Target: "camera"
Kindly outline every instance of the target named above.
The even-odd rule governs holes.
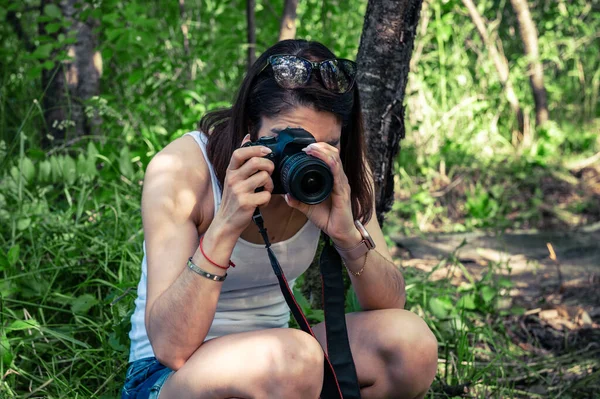
[[[312,134],[301,128],[288,128],[279,132],[277,136],[267,136],[259,138],[256,142],[247,142],[243,147],[260,145],[270,148],[272,152],[263,157],[274,161],[275,169],[271,176],[274,184],[273,194],[284,194],[289,193],[296,199],[304,203],[311,205],[320,203],[328,198],[333,188],[333,176],[329,167],[326,163],[319,159],[308,155],[302,149],[316,141]]]

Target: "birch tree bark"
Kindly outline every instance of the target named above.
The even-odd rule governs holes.
[[[289,39],[294,39],[296,34],[296,24],[297,10],[298,0],[285,0],[284,9],[280,25],[279,37],[279,41]]]
[[[544,124],[549,119],[547,104],[547,93],[544,85],[543,68],[539,59],[538,38],[537,30],[531,16],[527,0],[511,0],[511,4],[516,16],[518,22],[520,35],[524,45],[524,50],[528,59],[529,67],[529,76],[534,98],[536,113],[536,124],[539,126]]]
[[[395,159],[400,149],[400,141],[405,135],[403,101],[420,13],[422,6],[422,0],[369,0],[367,7],[357,60],[358,68],[357,80],[359,84],[367,137],[368,152],[371,158],[376,189],[376,210],[378,221],[382,223],[386,212],[390,210],[394,200],[394,181],[393,176]]]

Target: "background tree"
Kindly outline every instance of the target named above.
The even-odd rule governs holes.
[[[291,39],[295,38],[296,32],[296,17],[298,2],[298,0],[284,0],[284,8],[282,16],[280,25],[279,38],[280,42],[282,40]]]
[[[42,86],[48,88],[43,102],[46,123],[50,136],[42,136],[43,142],[47,147],[53,139],[60,143],[69,138],[98,133],[98,127],[101,121],[96,113],[86,113],[85,109],[87,100],[99,94],[100,77],[102,73],[102,59],[100,54],[97,50],[98,43],[94,29],[97,25],[92,18],[81,20],[79,13],[82,3],[78,0],[65,0],[57,1],[41,0],[40,7],[44,14],[59,19],[61,23],[41,21],[39,25],[40,35],[48,35],[59,43],[59,34],[67,38],[63,46],[55,46],[52,50],[55,55],[64,50],[69,57],[56,63],[53,69],[45,69],[42,73]]]
[[[394,163],[400,147],[400,140],[405,137],[404,114],[404,95],[408,78],[410,60],[414,46],[417,26],[422,5],[422,0],[370,0],[367,7],[357,60],[358,68],[358,81],[360,85],[362,105],[367,134],[368,152],[371,158],[376,188],[376,210],[378,219],[382,224],[385,212],[389,211],[394,201]]]
[[[543,67],[540,61],[539,56],[538,36],[536,27],[531,16],[527,0],[510,0],[517,18],[520,34],[529,66],[529,77],[535,103],[536,117],[536,124],[539,126],[544,124],[549,119],[547,100],[547,95],[544,83],[544,76]]]
[[[247,66],[248,70],[254,63],[256,58],[255,52],[256,44],[256,37],[255,14],[255,0],[246,0],[246,7],[247,29],[247,44],[248,48],[247,53]]]
[[[517,95],[509,78],[509,66],[505,56],[499,52],[498,40],[496,36],[488,33],[484,19],[480,14],[472,0],[462,0],[469,13],[478,33],[492,60],[497,71],[500,81],[505,88],[506,98],[517,118],[517,130],[515,135],[513,135],[513,145],[519,145],[525,140],[529,141],[529,129],[524,120],[524,115],[519,103]]]

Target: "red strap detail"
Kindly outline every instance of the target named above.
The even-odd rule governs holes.
[[[283,281],[288,293],[292,300],[296,308],[299,312],[308,330],[308,333],[316,339],[316,337],[309,323],[296,300],[290,287],[286,277],[282,270],[280,276],[282,281]],[[328,351],[324,351],[325,367],[330,370],[334,382],[336,387],[339,394],[339,398],[343,399],[343,395],[336,375],[333,366],[329,360]],[[326,399],[332,399],[331,397]],[[326,343],[327,346],[327,340]]]
[[[230,267],[235,267],[235,265],[230,259],[229,262],[229,266],[222,266],[216,263],[209,258],[204,251],[202,247],[202,244],[204,236],[200,237],[199,248],[202,254],[205,258],[208,261],[213,265],[222,269],[228,270],[227,269]]]

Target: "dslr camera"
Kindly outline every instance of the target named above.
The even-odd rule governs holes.
[[[270,148],[272,152],[263,157],[274,161],[275,169],[271,176],[274,184],[273,194],[284,194],[289,193],[296,199],[304,203],[311,205],[320,203],[328,198],[333,188],[333,176],[330,169],[326,163],[319,159],[308,155],[302,149],[316,141],[312,134],[301,128],[288,128],[279,132],[277,136],[267,136],[259,138],[256,142],[247,142],[243,147],[260,145]]]

